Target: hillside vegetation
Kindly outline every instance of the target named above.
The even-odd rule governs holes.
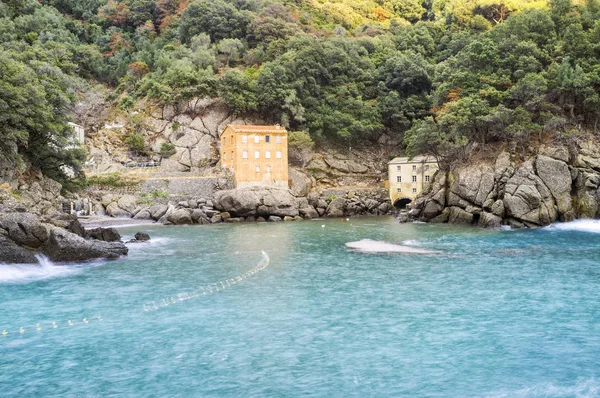
[[[111,88],[107,100],[127,111],[139,98],[176,106],[196,97],[219,97],[237,114],[256,112],[266,120],[308,132],[316,142],[340,141],[355,144],[386,134],[404,141],[407,154],[434,153],[447,165],[471,144],[510,143],[514,151],[526,151],[531,139],[574,136],[584,129],[595,131],[600,115],[600,2],[596,0],[573,2],[569,0],[330,0],[4,0],[0,2],[0,128],[0,150],[4,163],[31,165],[56,178],[64,177],[65,164],[77,172],[85,154],[71,146],[68,122],[73,116],[74,103],[98,82]]]

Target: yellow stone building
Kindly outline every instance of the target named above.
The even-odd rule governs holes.
[[[232,171],[238,188],[263,185],[288,188],[288,135],[286,129],[280,126],[264,126],[228,125],[221,135],[220,148],[222,166]]]
[[[434,158],[422,156],[419,156],[412,159],[405,157],[397,157],[388,163],[389,177],[389,188],[391,203],[398,208],[402,208],[411,203],[423,190],[430,182],[438,168],[438,164]]]

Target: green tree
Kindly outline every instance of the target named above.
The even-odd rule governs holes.
[[[234,38],[241,39],[246,37],[248,26],[253,18],[253,12],[246,10],[239,10],[231,4],[222,0],[196,0],[187,7],[181,17],[179,34],[182,41],[188,43],[192,37],[200,33],[207,33],[214,42],[229,38]]]

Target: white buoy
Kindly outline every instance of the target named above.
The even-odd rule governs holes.
[[[325,225],[321,225],[322,228],[325,228]]]
[[[19,333],[22,334],[26,331],[24,329],[22,326],[19,330]]]
[[[71,320],[68,320],[68,324],[69,326],[73,326],[73,324]]]
[[[40,324],[36,324],[36,331],[41,331],[41,329]]]
[[[52,328],[57,328],[57,326],[56,322],[52,322]]]
[[[4,336],[8,335],[8,332],[5,330],[2,331],[2,336]]]
[[[88,320],[85,318],[83,318],[83,322],[86,324],[88,324]]]

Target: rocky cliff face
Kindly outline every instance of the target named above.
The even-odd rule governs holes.
[[[594,142],[590,141],[570,148],[564,146],[542,147],[538,155],[523,162],[517,162],[506,152],[500,153],[494,161],[466,164],[448,172],[438,172],[429,188],[415,201],[408,218],[433,222],[465,224],[476,224],[483,227],[498,227],[502,225],[509,225],[516,228],[545,226],[557,221],[568,221],[578,218],[600,218],[600,150]]]

